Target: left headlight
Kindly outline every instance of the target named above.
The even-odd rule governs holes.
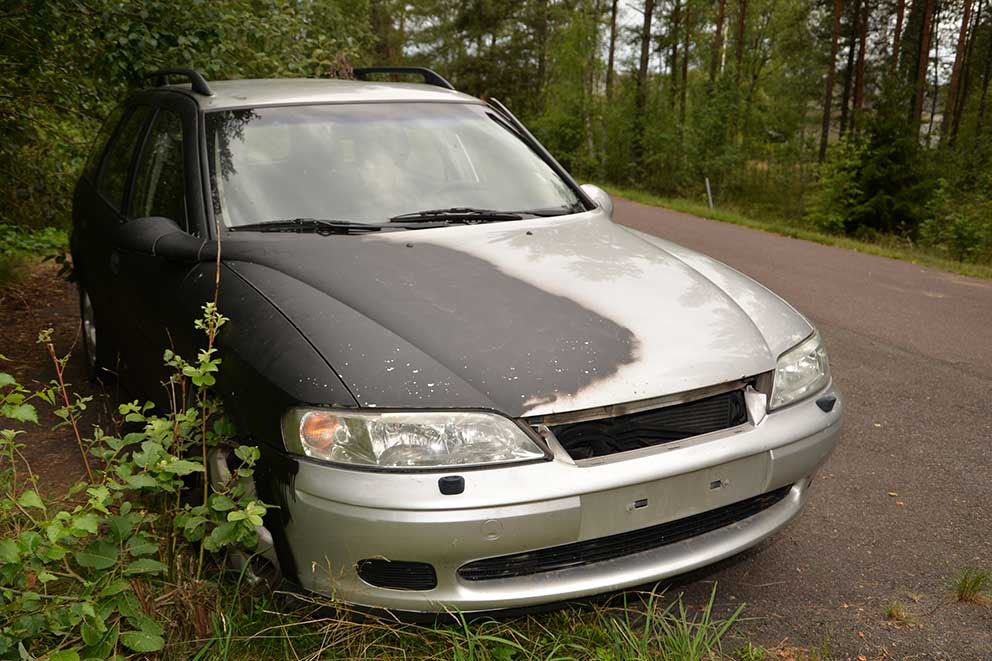
[[[768,408],[773,409],[795,402],[817,392],[829,382],[830,377],[827,353],[817,332],[785,353],[778,359],[771,398]]]
[[[512,463],[545,458],[545,451],[514,422],[497,414],[481,412],[425,412],[365,411],[295,408],[286,413],[283,423],[283,434],[287,449],[298,454],[320,460],[359,467],[395,469],[437,468]]]

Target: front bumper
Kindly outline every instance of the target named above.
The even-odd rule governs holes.
[[[836,445],[845,407],[832,385],[815,397],[769,414],[757,422],[669,444],[576,464],[558,447],[552,461],[501,468],[417,474],[369,473],[303,462],[284,494],[289,516],[284,532],[301,587],[358,605],[421,612],[455,609],[466,612],[526,607],[635,586],[693,570],[735,554],[761,541],[796,517],[806,500],[811,476]],[[792,484],[784,499],[753,516],[682,541],[609,560],[525,576],[472,581],[459,577],[457,569],[471,561],[599,538],[685,518],[747,499]],[[356,563],[375,558],[432,564],[437,573],[437,586],[429,590],[397,590],[372,586],[357,576]],[[454,473],[465,478],[465,491],[457,495],[441,495],[437,479]],[[832,410],[824,412],[814,401],[828,394],[839,398]]]

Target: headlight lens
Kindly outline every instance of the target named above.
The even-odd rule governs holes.
[[[302,455],[331,462],[358,466],[401,469],[436,468],[508,463],[539,459],[545,456],[543,449],[512,421],[499,415],[480,412],[356,412],[322,409],[293,409],[285,416],[283,433],[288,449]]]
[[[781,356],[777,363],[771,400],[768,409],[774,409],[799,400],[816,392],[826,385],[830,378],[827,354],[821,342],[819,334],[815,334]]]

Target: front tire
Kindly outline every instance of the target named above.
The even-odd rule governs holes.
[[[80,314],[82,329],[83,358],[87,376],[91,381],[106,385],[114,381],[115,374],[113,370],[116,353],[106,334],[99,331],[98,318],[90,296],[86,289],[80,284],[79,291]]]

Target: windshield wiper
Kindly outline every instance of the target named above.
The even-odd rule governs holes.
[[[229,231],[284,232],[314,232],[322,234],[347,234],[357,232],[363,232],[378,231],[382,229],[382,225],[340,220],[330,220],[304,217],[255,223],[231,227]]]
[[[442,209],[431,209],[403,214],[392,217],[389,222],[397,223],[463,223],[467,224],[521,220],[523,216],[519,213],[467,207],[454,207]]]
[[[556,207],[551,207],[525,210],[514,212],[520,214],[542,217],[550,217],[574,214],[586,211],[583,205],[577,202],[570,205],[564,205]]]

